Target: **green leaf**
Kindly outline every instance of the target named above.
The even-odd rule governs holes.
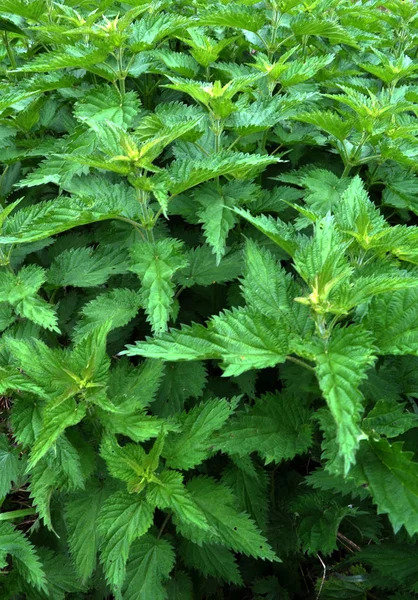
[[[100,554],[106,578],[110,585],[115,589],[120,589],[124,581],[129,581],[132,576],[131,568],[125,579],[125,571],[128,555],[135,556],[135,551],[129,552],[132,542],[146,533],[153,523],[153,512],[148,504],[141,497],[123,492],[116,492],[107,499],[100,511],[97,520],[98,533],[101,537],[100,546]]]
[[[241,508],[251,516],[262,531],[266,529],[269,505],[268,494],[268,477],[265,470],[253,464],[251,458],[247,456],[240,458],[237,456],[233,456],[234,464],[227,468],[222,475],[222,480],[227,486],[231,488],[236,496]]]
[[[274,561],[278,559],[263,535],[259,532],[255,524],[246,513],[239,513],[235,508],[235,498],[229,489],[223,485],[216,483],[213,479],[205,477],[197,477],[188,483],[187,487],[193,498],[204,514],[209,524],[213,529],[215,533],[209,540],[205,533],[195,527],[176,526],[184,536],[195,542],[209,541],[219,543],[237,552],[241,552],[247,555]]]
[[[223,186],[212,183],[208,183],[198,188],[194,193],[194,199],[201,207],[198,211],[199,222],[203,224],[203,230],[207,242],[212,248],[216,256],[216,263],[218,266],[226,251],[226,244],[229,231],[234,227],[237,219],[235,214],[231,209],[247,197],[245,186],[239,185],[238,187],[234,181]]]
[[[405,411],[405,404],[387,400],[379,400],[373,408],[363,420],[362,426],[365,430],[372,431],[389,438],[398,436],[413,428],[418,427],[418,417],[417,413]]]
[[[345,140],[353,128],[353,123],[351,119],[343,118],[335,112],[323,110],[318,110],[314,112],[304,113],[297,114],[294,118],[299,121],[313,125],[326,132],[341,142]]]
[[[179,521],[196,527],[206,531],[210,529],[204,513],[194,501],[183,482],[183,476],[180,472],[166,470],[159,474],[156,481],[147,486],[147,501],[152,507],[156,507],[162,510],[169,508],[172,509]]]
[[[25,536],[22,532],[14,528],[11,524],[4,522],[0,522],[0,569],[7,567],[7,556],[10,554],[13,558],[14,565],[21,576],[33,586],[38,589],[46,591],[46,579],[45,574],[38,556],[33,545]]]
[[[86,199],[62,197],[53,201],[43,202],[20,210],[8,219],[4,228],[4,232],[0,239],[0,244],[19,244],[37,241],[68,230],[78,226],[118,217],[124,213],[124,209],[115,202],[111,205],[98,200],[93,204]]]
[[[187,566],[198,571],[205,577],[211,576],[236,585],[242,585],[242,579],[234,554],[229,550],[223,546],[215,544],[196,544],[186,539],[182,539],[180,543],[179,550],[182,559]]]
[[[407,355],[409,354],[416,355],[418,350],[418,315],[416,309],[416,304],[418,300],[418,289],[406,289],[375,298],[371,301],[364,323],[365,328],[372,332],[379,354]]]
[[[295,329],[303,333],[310,328],[309,319],[309,311],[306,306],[293,302],[298,292],[291,277],[285,271],[270,252],[251,240],[247,240],[245,248],[245,268],[241,286],[243,295],[250,308],[274,319],[280,318],[290,330]]]
[[[216,177],[230,175],[238,179],[250,178],[250,175],[265,168],[267,166],[278,162],[281,160],[274,157],[264,156],[253,154],[235,153],[231,151],[224,151],[213,157],[206,157],[199,160],[177,160],[172,163],[162,176],[155,176],[157,181],[161,181],[167,188],[172,196],[177,195],[206,181],[213,179]]]
[[[195,361],[190,362],[170,363],[165,363],[165,372],[154,405],[159,414],[166,416],[174,414],[183,410],[185,401],[190,398],[198,398],[202,396],[207,380],[206,366],[201,362]]]
[[[31,72],[36,73],[49,72],[55,70],[67,68],[87,68],[104,60],[108,54],[108,50],[104,48],[99,49],[88,44],[80,44],[72,46],[63,46],[58,50],[39,54],[30,62],[21,67],[14,69],[14,72]]]
[[[298,454],[304,453],[311,445],[312,430],[309,421],[309,411],[304,403],[291,400],[285,395],[268,394],[256,400],[253,407],[237,414],[222,430],[216,437],[214,443],[216,448],[233,455],[244,457],[253,452],[258,452],[264,459],[266,463],[277,462],[292,458]]]
[[[30,496],[39,514],[45,525],[50,531],[54,531],[52,523],[50,505],[52,496],[57,488],[65,485],[65,476],[61,470],[55,468],[48,464],[46,458],[42,458],[35,466],[31,468],[30,481]]]
[[[95,250],[88,248],[71,248],[58,255],[53,261],[48,272],[48,282],[56,286],[65,287],[65,286],[84,287],[97,286],[103,284],[113,275],[127,273],[129,267],[127,259],[122,251],[118,247],[106,246],[100,246]]]
[[[341,522],[346,516],[355,514],[355,512],[351,507],[341,506],[327,495],[315,494],[305,494],[292,503],[292,508],[297,512],[298,518],[298,532],[302,545],[303,551],[309,554],[315,554],[319,552],[329,556],[337,549],[337,534]]]
[[[68,428],[80,422],[86,416],[86,407],[76,403],[75,399],[63,399],[58,405],[55,400],[45,406],[42,412],[42,425],[31,451],[28,466],[28,468],[35,466],[38,462],[54,444],[62,433]]]
[[[223,257],[217,265],[215,257],[208,246],[204,245],[189,250],[186,254],[188,265],[176,273],[176,277],[180,284],[185,287],[192,287],[193,285],[206,286],[212,285],[215,283],[224,283],[235,279],[242,273],[242,262],[241,253],[237,252],[232,252]]]
[[[171,577],[166,586],[167,594],[170,599],[175,600],[193,600],[193,584],[191,578],[183,572],[180,571],[175,574],[175,576]]]
[[[367,370],[374,361],[373,350],[373,340],[369,333],[360,326],[350,326],[345,328],[335,328],[330,339],[320,351],[319,347],[315,358],[318,381],[331,413],[337,425],[337,439],[340,455],[344,461],[344,470],[346,474],[355,461],[355,454],[361,440],[364,436],[360,428],[360,420],[363,409],[363,396],[359,389],[359,385],[364,378]]]
[[[153,243],[149,242],[139,242],[131,248],[132,265],[130,269],[137,274],[141,281],[141,298],[146,310],[148,318],[154,332],[159,333],[166,330],[175,289],[173,278],[175,272],[186,265],[186,261],[182,251],[182,244],[176,240],[164,239]]]
[[[72,559],[78,576],[84,584],[93,572],[96,566],[97,554],[99,543],[98,531],[96,526],[98,515],[108,494],[105,488],[100,488],[92,482],[81,494],[71,497],[67,502],[65,506],[65,516],[69,533],[68,543]]]
[[[396,534],[403,525],[411,537],[418,532],[418,522],[416,517],[418,509],[418,464],[412,461],[413,454],[403,450],[401,442],[394,442],[391,446],[386,439],[375,440],[369,439],[360,456],[360,463],[372,496],[377,506],[379,514],[387,514]]]
[[[32,398],[26,396],[15,399],[11,412],[11,422],[15,439],[26,448],[33,445],[38,433],[42,426],[42,413],[40,405]]]
[[[142,410],[154,401],[166,369],[160,360],[146,360],[138,367],[133,366],[125,359],[117,362],[110,372],[108,394],[114,404],[122,412],[127,414]]]
[[[152,535],[148,534],[133,544],[127,565],[126,578],[123,589],[123,600],[166,600],[167,596],[163,583],[168,577],[174,565],[175,556],[172,546],[164,539],[159,539]]]
[[[12,486],[12,483],[17,481],[21,471],[19,462],[19,458],[17,450],[11,446],[6,435],[1,433],[0,438],[0,498],[4,498],[9,492]]]
[[[139,294],[133,290],[117,288],[99,295],[95,299],[84,305],[81,311],[81,318],[74,329],[73,338],[75,343],[79,343],[86,336],[95,330],[105,324],[109,324],[111,329],[125,326],[136,316],[141,305]]]
[[[276,244],[291,256],[293,256],[297,248],[296,234],[293,226],[285,223],[279,219],[275,219],[264,215],[256,216],[251,215],[251,213],[242,209],[234,208],[235,212],[250,223],[269,238]]]
[[[134,91],[130,91],[121,96],[117,90],[113,87],[105,85],[93,89],[83,97],[76,105],[74,116],[81,121],[86,123],[97,122],[112,122],[120,126],[131,127],[139,111],[139,102]]]
[[[279,329],[277,321],[246,309],[239,309],[225,312],[219,316],[213,317],[207,328],[197,325],[190,327],[185,327],[181,330],[174,330],[159,337],[145,342],[138,342],[133,346],[129,346],[125,353],[132,356],[137,354],[154,358],[163,358],[170,361],[216,358],[223,358],[224,376],[236,376],[251,369],[270,367],[285,361],[288,348],[288,337],[284,329]]]
[[[234,402],[229,403],[225,400],[214,399],[195,406],[188,412],[183,412],[178,416],[182,430],[180,434],[170,433],[167,438],[164,446],[163,455],[168,466],[175,469],[189,470],[202,462],[211,454],[211,443],[214,432],[222,428],[234,410]]]
[[[265,12],[256,8],[231,4],[226,6],[217,6],[215,10],[211,9],[199,15],[199,25],[220,26],[242,29],[255,32],[261,29],[265,23],[266,17]]]
[[[119,445],[115,437],[111,436],[106,436],[103,440],[100,449],[100,454],[105,461],[108,469],[112,476],[126,482],[129,493],[140,492],[143,488],[147,480],[146,463],[146,454],[143,448],[138,444],[127,444],[123,446]]]
[[[132,25],[129,40],[130,49],[135,53],[150,49],[156,46],[163,39],[179,31],[183,31],[188,27],[193,26],[193,20],[188,17],[177,14],[161,13],[156,12],[147,14],[137,21]]]

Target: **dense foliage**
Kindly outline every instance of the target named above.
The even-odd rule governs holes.
[[[418,409],[418,180],[415,174],[418,158],[418,7],[408,0],[150,0],[0,0],[0,204],[0,389],[0,597],[4,600],[84,599],[149,600],[234,599],[409,600],[418,597]]]

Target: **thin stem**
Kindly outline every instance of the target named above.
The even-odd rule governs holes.
[[[117,58],[118,64],[119,83],[120,89],[120,93],[122,97],[125,95],[125,77],[123,67],[123,49],[119,47],[118,60]]]
[[[37,510],[33,508],[28,508],[30,509],[24,509],[6,512],[0,513],[0,521],[12,520],[18,518],[31,515],[37,514]]]
[[[288,355],[287,357],[286,355],[286,359],[307,369],[313,372],[315,372],[315,370],[312,366],[305,362],[304,361],[292,356]]]
[[[170,518],[170,516],[168,513],[165,518],[158,534],[157,539],[160,539]]]
[[[346,164],[342,174],[342,178],[347,177],[350,172],[352,168],[352,165],[348,164]]]
[[[242,137],[243,136],[238,136],[228,147],[227,149],[228,151],[231,150]]]
[[[337,533],[337,538],[338,538],[343,541],[350,546],[350,547],[359,552],[361,551],[361,547],[359,546],[354,542],[348,538],[343,534],[340,532]]]
[[[177,291],[174,298],[177,299],[182,292],[183,292],[185,288],[186,290],[186,286],[181,286]]]
[[[198,147],[200,151],[201,150],[206,156],[209,156],[209,154],[198,142],[194,142],[194,145]]]
[[[322,592],[323,586],[325,582],[326,577],[327,569],[326,565],[320,556],[318,552],[317,555],[317,557],[321,564],[323,569],[323,573],[320,586],[316,599],[317,600],[320,598]]]
[[[8,35],[6,30],[3,35],[4,42],[6,47],[6,51],[12,67],[12,69],[16,69],[17,65],[14,54],[13,49],[10,45]]]
[[[114,218],[117,220],[120,220],[124,222],[126,222],[132,225],[140,235],[144,242],[145,240],[145,238],[142,231],[141,232],[140,226],[138,223],[130,219],[125,217],[118,216]]]

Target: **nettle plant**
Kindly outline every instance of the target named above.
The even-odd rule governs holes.
[[[1,142],[0,211],[0,595],[3,600],[84,599],[148,600],[237,599],[410,600],[418,596],[418,437],[418,180],[415,174],[418,157],[418,7],[410,0],[192,0],[126,0],[0,0],[0,136]]]

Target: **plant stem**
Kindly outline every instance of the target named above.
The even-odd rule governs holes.
[[[302,360],[299,359],[295,357],[289,355],[285,357],[287,358],[286,359],[307,369],[313,372],[315,372],[315,368],[310,365]]]
[[[170,518],[170,516],[171,515],[167,514],[160,529],[158,534],[157,539],[160,539]]]
[[[7,31],[6,30],[3,34],[4,44],[5,42],[6,51],[12,67],[12,69],[16,69],[17,65],[15,57],[12,46],[9,42]]]
[[[37,514],[37,510],[33,508],[28,508],[30,509],[24,509],[0,513],[0,521],[12,520],[18,518],[31,515]]]
[[[347,176],[350,172],[352,168],[352,165],[348,164],[346,164],[341,177],[343,178]]]

